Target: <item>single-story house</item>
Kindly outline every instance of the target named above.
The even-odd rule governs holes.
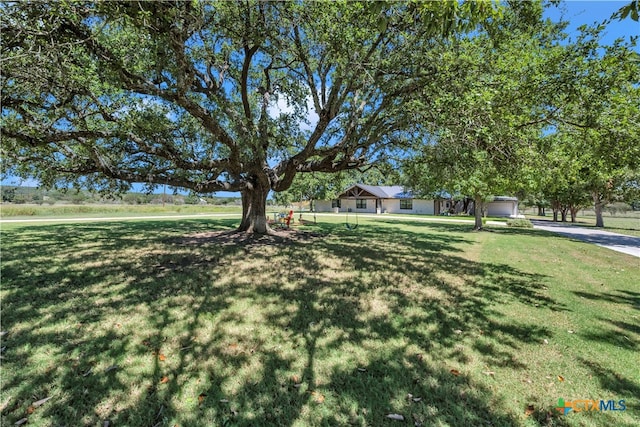
[[[456,203],[446,199],[426,199],[414,198],[412,193],[401,186],[375,186],[360,184],[356,184],[347,189],[334,200],[314,201],[315,212],[331,212],[386,213],[395,213],[435,215],[456,211]],[[491,216],[518,217],[518,199],[511,197],[501,196],[484,205],[486,215]]]

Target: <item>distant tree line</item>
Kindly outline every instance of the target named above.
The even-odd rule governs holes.
[[[74,204],[97,203],[120,203],[136,205],[149,204],[187,204],[240,205],[240,199],[232,197],[218,197],[211,195],[204,196],[193,194],[164,194],[129,192],[122,194],[104,194],[83,190],[55,189],[50,190],[34,187],[8,186],[0,186],[1,201],[5,203],[22,204],[46,204],[65,203]]]

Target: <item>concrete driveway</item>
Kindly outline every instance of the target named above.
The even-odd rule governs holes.
[[[628,236],[610,232],[594,228],[586,228],[547,221],[532,220],[534,228],[548,231],[556,233],[572,238],[594,244],[616,251],[628,254],[640,258],[640,237]]]

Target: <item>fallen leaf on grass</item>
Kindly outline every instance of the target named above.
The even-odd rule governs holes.
[[[14,423],[14,425],[19,426],[26,423],[28,420],[28,418],[23,418]]]
[[[358,368],[356,369],[360,372],[367,372],[367,369],[365,368]]]
[[[84,377],[85,377],[91,374],[92,372],[92,368],[89,368],[86,372],[81,375]]]
[[[387,414],[386,417],[390,419],[400,421],[404,421],[404,416],[400,414],[396,414],[394,413],[392,414]]]
[[[527,417],[534,413],[535,411],[534,405],[528,405],[525,411],[525,416],[527,416]]]
[[[460,372],[459,371],[455,369],[451,369],[450,372],[452,374],[455,376],[459,376],[460,374]]]
[[[158,358],[160,361],[164,361],[166,360],[166,356],[164,354],[160,354],[159,353]]]
[[[559,375],[557,377],[560,382],[564,382],[565,380],[563,376]]]
[[[161,384],[164,384],[169,382],[169,378],[167,376],[163,376],[161,380],[160,381]]]
[[[544,339],[543,342],[545,345],[550,343],[549,342],[547,339],[546,339]]]
[[[111,371],[119,368],[119,366],[117,365],[112,365],[105,369],[105,373],[107,373]]]
[[[297,375],[293,375],[291,376],[291,380],[294,384],[298,384],[302,381],[300,381],[300,377]]]
[[[27,412],[28,415],[31,415],[35,410],[35,409],[32,405],[28,407],[26,412]]]
[[[316,391],[312,391],[311,394],[313,398],[316,403],[322,403],[325,401],[325,397],[320,393]]]
[[[198,403],[199,405],[202,404],[202,403],[207,395],[203,393],[201,393],[198,397]]]
[[[483,374],[491,376],[494,376],[495,374],[495,372],[493,371],[484,371]]]

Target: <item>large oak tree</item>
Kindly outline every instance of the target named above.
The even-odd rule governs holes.
[[[28,2],[5,3],[2,15],[2,152],[4,172],[36,178],[43,185],[75,185],[99,189],[126,189],[133,183],[169,186],[207,193],[223,190],[242,193],[243,217],[239,231],[268,232],[264,204],[269,192],[287,190],[297,173],[346,171],[374,160],[389,147],[404,141],[407,130],[420,125],[407,108],[421,86],[439,71],[426,54],[435,39],[494,11],[490,2],[380,3],[336,2],[224,2],[178,1],[174,2]]]

